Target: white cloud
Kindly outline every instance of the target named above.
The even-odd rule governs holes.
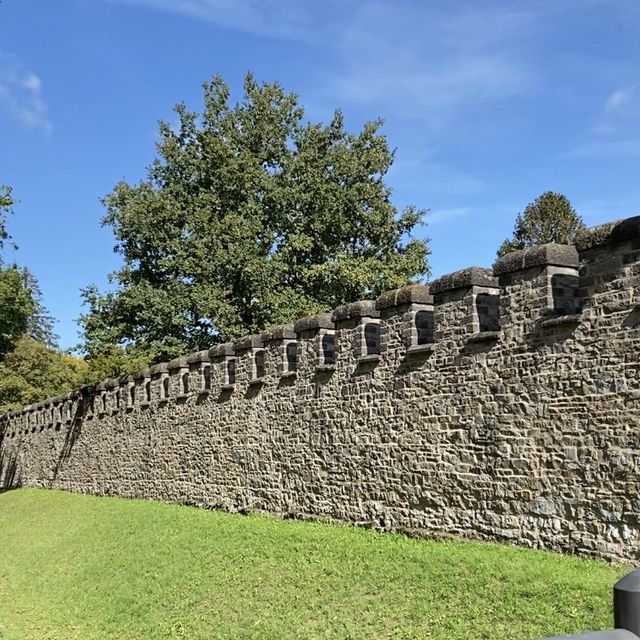
[[[461,207],[450,208],[437,210],[429,213],[425,221],[430,225],[435,225],[452,220],[466,217],[474,211],[474,208],[465,206]]]
[[[51,133],[52,125],[48,116],[46,104],[42,96],[42,83],[40,78],[33,72],[25,68],[16,57],[0,54],[0,111],[4,111],[12,118],[29,129],[40,130],[46,134]]]
[[[634,89],[632,86],[627,88],[619,89],[610,94],[605,103],[604,110],[605,113],[611,113],[617,111],[626,105],[631,102]]]

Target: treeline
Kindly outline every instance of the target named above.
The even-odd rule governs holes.
[[[0,185],[0,411],[8,411],[53,395],[69,391],[83,384],[87,376],[88,366],[84,360],[58,350],[53,320],[43,307],[39,288],[36,280],[28,269],[14,264],[5,264],[4,250],[12,244],[6,225],[7,218],[16,203],[10,187]]]

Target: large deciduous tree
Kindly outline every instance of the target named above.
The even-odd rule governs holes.
[[[120,182],[104,200],[106,211],[103,223],[112,227],[117,241],[116,249],[123,257],[123,267],[110,276],[116,289],[104,294],[91,286],[83,292],[89,311],[82,318],[86,350],[92,357],[117,345],[133,345],[153,358],[166,357],[235,337],[415,281],[428,273],[428,243],[410,236],[425,214],[413,206],[399,212],[390,200],[390,191],[383,181],[395,156],[380,131],[381,121],[368,122],[358,134],[347,133],[340,110],[327,125],[303,122],[304,113],[295,94],[286,93],[279,84],[258,84],[250,74],[245,79],[243,101],[231,106],[228,87],[219,76],[204,85],[204,110],[199,115],[177,105],[178,125],[174,128],[161,121],[157,157],[148,170],[148,177],[136,185]]]
[[[566,196],[555,192],[547,191],[539,196],[536,200],[528,204],[524,211],[517,216],[512,238],[504,241],[498,251],[498,257],[502,256],[509,252],[540,244],[551,243],[572,244],[581,230],[586,228],[581,218],[577,213]]]

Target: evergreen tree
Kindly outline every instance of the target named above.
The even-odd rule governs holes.
[[[530,246],[548,243],[573,244],[578,233],[585,228],[582,218],[578,215],[568,199],[564,195],[548,191],[539,196],[535,201],[527,205],[524,211],[517,216],[514,231],[512,238],[504,241],[498,251],[498,256]]]

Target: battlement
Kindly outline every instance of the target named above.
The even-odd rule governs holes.
[[[384,293],[375,300],[363,300],[223,344],[0,416],[0,486],[20,484],[173,500],[231,509],[253,509],[311,517],[328,517],[386,528],[411,529],[505,540],[627,560],[638,557],[632,543],[640,537],[640,499],[636,460],[640,458],[640,314],[640,216],[588,229],[574,246],[549,244],[514,252],[498,259],[491,269],[471,267],[441,277],[427,286],[413,285]]]

